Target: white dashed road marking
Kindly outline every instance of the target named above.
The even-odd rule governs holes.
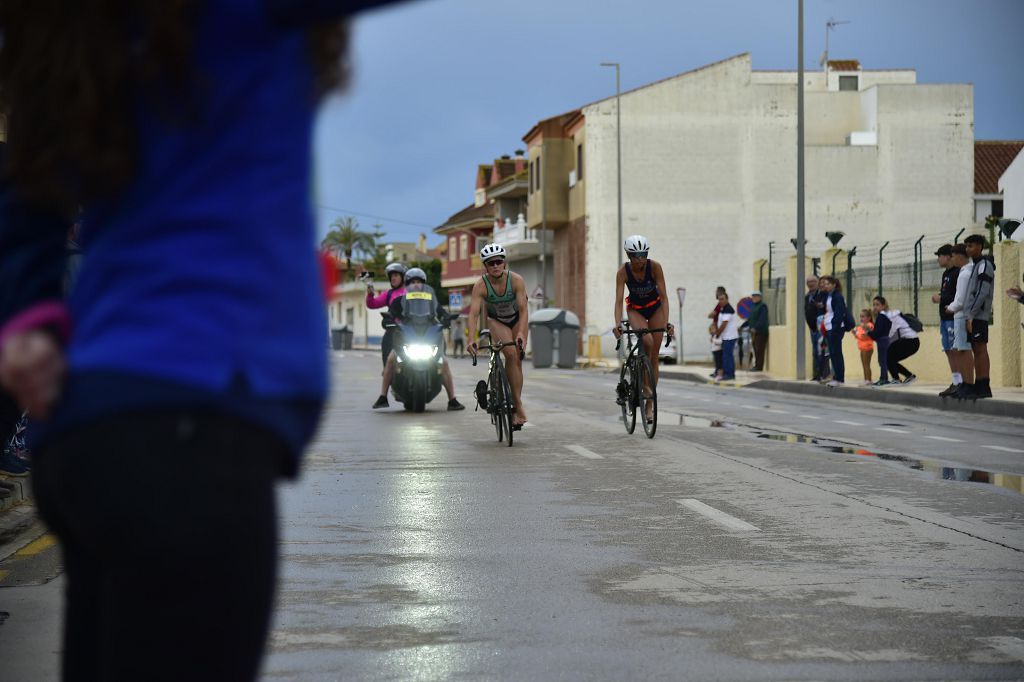
[[[850,421],[839,420],[835,420],[835,423],[843,424],[853,426],[863,426],[863,424],[861,423]]]
[[[938,436],[925,436],[926,438],[939,441],[960,443],[965,442],[960,439]]]
[[[980,446],[989,449],[1007,452],[1018,453],[1024,453],[1024,450],[1015,448],[1001,446],[987,445]]]
[[[759,531],[760,529],[744,521],[703,503],[695,499],[677,499],[676,502],[687,508],[704,516],[724,527],[730,530],[747,532],[752,531]]]
[[[585,447],[577,445],[565,445],[566,448],[588,459],[603,459],[603,456],[593,452]]]
[[[811,415],[799,415],[800,418],[816,420],[820,420],[821,418],[822,417]]]
[[[901,434],[907,434],[911,432],[905,430],[887,427],[876,427],[876,430],[884,431]]]

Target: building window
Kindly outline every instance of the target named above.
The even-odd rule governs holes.
[[[576,177],[577,183],[583,179],[583,149],[582,144],[578,144],[576,148]]]
[[[858,76],[841,76],[839,78],[839,91],[858,91]]]
[[[534,168],[531,160],[528,165],[528,190],[529,194],[532,194],[534,190],[534,181],[533,172]]]
[[[1003,217],[1003,200],[993,200],[991,203],[991,215],[995,217],[999,218]]]
[[[345,324],[351,328],[354,324],[354,308],[347,308],[345,316]]]
[[[542,157],[538,156],[535,164],[535,168],[536,188],[539,192],[541,188],[542,177],[541,179],[541,158]]]
[[[454,236],[449,238],[448,249],[448,258],[449,262],[453,262],[458,259],[457,246],[456,238]]]
[[[461,259],[464,260],[469,257],[469,242],[468,235],[464,234],[460,236],[460,241]]]

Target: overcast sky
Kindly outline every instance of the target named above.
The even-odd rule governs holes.
[[[424,231],[431,246],[441,240],[431,230],[472,201],[476,166],[523,147],[522,137],[537,121],[614,94],[614,69],[601,68],[598,63],[620,61],[623,91],[745,52],[751,53],[754,69],[796,69],[796,0],[422,0],[364,15],[355,22],[353,53],[356,74],[348,93],[325,104],[316,133],[318,226],[322,235],[333,218],[354,214],[364,228],[380,222],[391,241],[413,241]],[[865,69],[916,68],[918,83],[973,83],[975,139],[1024,139],[1024,76],[1020,29],[1024,24],[1024,0],[805,0],[805,68],[816,69],[825,44],[825,23],[831,18],[850,21],[832,30],[829,51],[832,59],[858,59]]]

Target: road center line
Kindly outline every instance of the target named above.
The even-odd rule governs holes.
[[[582,446],[576,445],[565,445],[566,448],[588,459],[604,459],[604,457]]]
[[[939,441],[960,443],[965,442],[960,439],[938,436],[934,436],[928,435],[930,436],[925,436],[926,438]]]
[[[695,499],[687,498],[689,499],[677,499],[676,502],[683,506],[704,516],[728,529],[738,531],[759,531],[760,529],[744,521],[703,503]]]
[[[835,420],[835,424],[836,423],[853,426],[863,426],[863,424],[861,423],[851,421],[839,420]]]
[[[1018,453],[1024,453],[1024,450],[1020,449],[1002,446],[988,445],[982,445],[983,448],[1001,451],[1007,452]]]
[[[901,434],[906,434],[911,433],[908,431],[894,428],[886,427],[876,427],[876,430],[884,431]]]
[[[816,420],[820,420],[821,418],[822,417],[811,415],[802,414],[798,416],[801,418]]]

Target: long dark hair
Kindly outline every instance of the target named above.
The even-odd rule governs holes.
[[[187,94],[194,75],[191,60],[194,27],[203,3],[199,0],[5,0],[0,3],[0,117],[8,135],[5,173],[9,174],[23,197],[67,210],[94,197],[115,193],[132,178],[138,155],[132,109],[140,92],[154,92],[158,89],[145,87],[159,82],[167,96],[147,103],[176,123],[188,120],[189,105]],[[347,76],[348,25],[345,21],[313,29],[309,35],[310,57],[316,71],[318,91],[311,98],[343,85]]]

